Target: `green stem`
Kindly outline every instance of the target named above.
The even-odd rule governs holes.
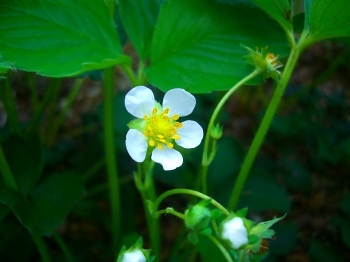
[[[137,85],[145,85],[145,84],[147,81],[146,76],[144,72],[145,66],[144,62],[141,60],[140,59],[137,75]]]
[[[19,190],[17,184],[17,183],[10,168],[3,152],[1,144],[0,145],[0,170],[3,176],[5,183],[8,187],[13,189],[17,191]]]
[[[38,128],[40,121],[45,110],[50,101],[52,101],[51,105],[53,106],[57,104],[54,100],[55,95],[57,98],[57,94],[59,90],[59,86],[61,82],[61,80],[60,79],[56,79],[52,81],[50,85],[47,89],[42,103],[36,111],[32,110],[34,111],[34,115],[31,119],[30,123],[28,127],[28,133],[31,133]],[[53,108],[50,112],[54,113]]]
[[[153,173],[154,161],[146,161],[142,164],[144,165],[145,180],[141,190],[141,195],[143,200],[147,221],[150,237],[153,253],[156,257],[156,260],[160,261],[161,250],[160,235],[160,229],[159,220],[153,218],[148,209],[147,200],[155,201],[156,197],[156,193],[154,183]]]
[[[168,208],[161,210],[158,211],[153,214],[154,217],[158,217],[162,214],[171,214],[176,216],[179,217],[179,218],[184,220],[185,217],[184,214],[181,213],[174,210],[173,208],[169,207]]]
[[[33,114],[36,115],[39,109],[39,102],[37,88],[35,80],[35,76],[34,73],[30,72],[28,72],[27,75],[27,79],[31,94],[31,102]]]
[[[292,50],[284,70],[283,75],[279,83],[276,88],[270,103],[262,121],[250,147],[241,169],[239,173],[229,201],[228,208],[230,210],[235,210],[238,200],[243,188],[247,178],[252,165],[259,150],[271,123],[274,116],[276,112],[284,91],[288,83],[296,63],[300,54],[300,49],[293,47],[292,46]]]
[[[6,186],[14,190],[18,191],[19,189],[16,181],[3,153],[3,151],[0,143],[0,170],[3,175],[3,176]],[[41,256],[42,261],[45,262],[51,262],[51,260],[50,255],[44,242],[42,238],[39,236],[32,234],[33,239],[36,245]]]
[[[207,236],[219,249],[225,258],[227,262],[233,262],[233,261],[229,253],[225,248],[214,236],[205,234],[205,236]]]
[[[226,209],[219,203],[210,197],[200,192],[189,189],[173,189],[168,191],[167,191],[160,195],[154,203],[153,207],[153,211],[155,212],[157,211],[160,204],[163,200],[169,196],[177,194],[186,194],[195,196],[205,200],[211,199],[211,204],[213,205],[227,216],[231,213]]]
[[[181,213],[174,210],[175,209],[169,208],[171,209],[166,209],[166,212],[175,216],[176,216],[181,219],[184,220],[185,218],[184,214]]]
[[[48,111],[47,124],[45,124],[49,127],[52,127],[54,122],[55,113],[56,113],[57,102],[59,97],[59,93],[62,80],[62,79],[58,78],[60,79],[53,78],[49,88],[53,88],[52,94],[50,95],[48,103]],[[49,144],[50,132],[52,131],[48,128],[46,131],[46,144]]]
[[[66,117],[68,112],[72,105],[79,92],[81,87],[84,80],[83,78],[77,78],[67,98],[67,100],[61,112],[51,130],[51,132],[49,140],[49,145],[52,145],[63,122]]]
[[[59,234],[55,231],[54,230],[53,235],[56,241],[65,255],[67,261],[69,262],[73,262],[75,261],[70,251],[65,243]]]
[[[202,179],[202,192],[205,193],[207,192],[207,171],[211,161],[213,158],[212,154],[213,150],[209,155],[209,150],[211,134],[211,131],[218,115],[225,103],[232,94],[235,91],[241,86],[247,82],[261,73],[261,69],[256,69],[251,73],[247,76],[241,80],[228,91],[221,99],[214,111],[209,122],[205,138],[203,155],[202,158],[202,163],[201,174],[200,178]]]
[[[40,254],[42,262],[51,262],[51,258],[47,248],[43,240],[40,236],[34,235],[32,235],[34,241]]]
[[[131,64],[121,64],[120,66],[123,70],[129,79],[129,82],[130,80],[132,86],[138,86],[138,80],[135,75],[132,69],[132,68]]]
[[[114,127],[114,121],[116,121],[114,114],[114,95],[113,68],[108,68],[104,70],[104,78],[103,82],[104,86],[104,144],[106,155],[106,164],[108,177],[110,196],[110,200],[112,220],[112,235],[113,249],[115,253],[119,248],[118,246],[121,240],[121,206],[120,193],[119,178],[117,168],[116,154],[115,150]]]

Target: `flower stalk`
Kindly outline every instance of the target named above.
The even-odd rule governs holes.
[[[216,107],[213,113],[209,122],[205,138],[203,155],[202,158],[202,162],[201,173],[200,177],[202,181],[202,191],[205,195],[207,191],[207,175],[208,167],[213,159],[215,155],[214,147],[212,150],[209,150],[211,142],[211,134],[214,127],[215,122],[218,115],[225,103],[232,94],[240,87],[253,78],[257,76],[262,72],[261,69],[257,68],[251,73],[240,81],[229,90],[222,98]]]
[[[291,53],[287,62],[285,66],[283,74],[274,92],[273,96],[261,123],[251,145],[238,175],[236,182],[232,191],[228,206],[228,209],[233,210],[235,209],[252,165],[265,137],[273,118],[277,110],[279,104],[297,61],[302,49],[295,47],[293,44]]]

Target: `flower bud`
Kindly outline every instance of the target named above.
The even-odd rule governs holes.
[[[133,246],[126,250],[126,248],[124,245],[118,255],[117,262],[151,262],[154,260],[154,256],[150,256],[150,254],[151,250],[144,249],[142,248],[143,244],[142,238],[140,237]]]
[[[261,76],[264,78],[268,78],[270,77],[277,82],[279,81],[280,75],[282,74],[280,71],[276,70],[284,65],[280,63],[278,59],[278,54],[277,56],[272,53],[267,53],[267,51],[268,47],[262,48],[259,50],[257,47],[255,51],[248,47],[242,45],[242,47],[248,50],[249,54],[249,55],[245,56],[245,57],[249,63],[253,64],[255,67],[261,71]]]
[[[207,227],[211,219],[211,213],[207,207],[200,205],[196,205],[187,209],[184,214],[185,218],[185,224],[188,229],[200,231]]]
[[[235,217],[230,219],[223,222],[222,227],[222,232],[221,234],[222,238],[228,240],[229,243],[230,241],[231,248],[235,249],[239,249],[242,246],[248,243],[248,233],[243,221],[243,219],[239,217]]]
[[[132,251],[128,251],[124,253],[121,261],[124,262],[146,262],[146,258],[144,254],[138,249],[136,249]]]
[[[223,133],[223,131],[222,126],[221,126],[218,124],[216,125],[213,127],[212,126],[211,132],[211,134],[210,132],[212,138],[217,140],[221,138]]]

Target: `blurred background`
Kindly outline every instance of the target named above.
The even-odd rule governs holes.
[[[350,261],[350,185],[349,180],[350,160],[350,48],[346,41],[325,41],[308,48],[301,56],[269,132],[255,162],[238,206],[249,208],[248,218],[260,222],[287,213],[286,218],[272,227],[276,232],[276,240],[269,240],[269,253],[264,261]],[[31,96],[32,92],[37,92],[41,105],[47,92],[53,92],[38,129],[43,145],[43,180],[51,173],[70,171],[84,179],[86,193],[73,207],[65,221],[57,231],[67,243],[77,261],[111,261],[110,245],[109,199],[104,155],[102,122],[103,118],[101,72],[97,71],[86,74],[59,129],[55,131],[54,124],[67,104],[75,79],[53,79],[19,71],[9,73],[7,80],[1,80],[1,85],[12,85],[20,126],[27,126],[35,109]],[[218,143],[218,152],[209,172],[209,194],[222,204],[226,205],[238,171],[270,100],[274,87],[274,83],[269,81],[260,86],[244,86],[231,97],[221,116],[221,123],[224,127],[224,135]],[[133,172],[137,167],[127,154],[124,143],[128,123],[132,118],[124,109],[124,95],[132,86],[118,67],[115,71],[115,133],[119,172],[121,176],[123,233],[125,245],[130,245],[141,235],[147,248],[149,244],[146,224],[141,201],[133,181]],[[29,234],[23,227],[18,227],[19,221],[11,214],[4,218],[0,226],[0,261],[37,261],[39,257]],[[175,187],[190,187],[195,183],[201,158],[202,147],[184,152],[185,165],[175,171],[165,172],[156,164],[155,172],[158,194]],[[188,255],[189,251],[181,246],[186,233],[179,219],[165,215],[160,218],[162,229],[162,261],[183,261],[182,253]],[[205,130],[212,112],[223,93],[217,92],[212,94],[196,95],[197,105],[190,118],[199,122]],[[164,204],[182,212],[187,208],[191,199],[181,196],[168,199]],[[9,135],[7,123],[8,117],[2,102],[0,106],[0,132],[3,139]],[[55,261],[65,261],[60,249],[52,237],[45,237]],[[204,257],[211,257],[206,248],[199,247],[198,252]],[[123,50],[130,56],[135,53],[128,43]],[[163,93],[154,88],[156,98],[161,101]]]

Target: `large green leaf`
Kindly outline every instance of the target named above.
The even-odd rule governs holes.
[[[247,6],[235,6],[228,4],[220,4],[213,0],[197,0],[193,1],[181,0],[169,0],[162,5],[152,43],[150,67],[146,70],[149,80],[152,84],[165,91],[175,87],[181,87],[197,93],[218,90],[226,90],[251,72],[251,68],[247,66],[247,62],[242,58],[247,54],[245,49],[240,47],[240,43],[252,48],[269,46],[269,51],[285,56],[289,50],[288,42],[283,31],[279,25],[258,8],[251,8]],[[249,84],[257,84],[261,79],[256,79]]]
[[[19,220],[31,233],[43,235],[50,235],[56,228],[60,226],[70,210],[75,203],[82,195],[85,191],[82,180],[77,176],[70,172],[52,175],[40,185],[31,196],[26,199],[23,195],[9,188],[4,188],[0,190],[0,202],[8,205]]]
[[[89,1],[81,0],[72,1],[68,0],[2,0],[0,4],[0,53],[4,59],[12,64],[17,68],[28,71],[33,71],[46,76],[59,77],[76,75],[85,71],[108,67],[126,60],[126,57],[121,55],[121,48],[113,21],[110,17],[103,1],[99,0],[93,0]]]
[[[149,56],[150,52],[151,42],[155,25],[157,20],[160,7],[164,0],[119,0],[120,13],[123,24],[128,36],[134,47],[138,53],[141,59],[144,60]]]
[[[250,0],[253,2],[265,11],[279,23],[283,29],[287,32],[292,32],[293,25],[292,24],[292,18],[291,7],[288,0]]]
[[[243,194],[239,201],[239,208],[248,206],[250,210],[260,212],[266,210],[276,210],[285,213],[290,211],[291,205],[289,198],[289,195],[286,191],[281,185],[274,181],[264,178],[256,176],[251,176],[247,181],[244,191],[247,193]]]
[[[4,73],[11,69],[13,69],[13,67],[8,62],[4,61],[2,61],[2,58],[0,54],[0,74]],[[1,79],[1,75],[0,77]]]
[[[3,143],[3,150],[12,172],[18,184],[20,192],[25,195],[32,192],[35,188],[37,183],[41,177],[42,165],[42,147],[40,139],[37,135],[32,135],[25,139],[15,136],[11,137]]]
[[[312,43],[324,39],[338,37],[343,37],[350,36],[350,6],[348,0],[314,0],[312,2],[310,14],[310,32],[309,41]]]

